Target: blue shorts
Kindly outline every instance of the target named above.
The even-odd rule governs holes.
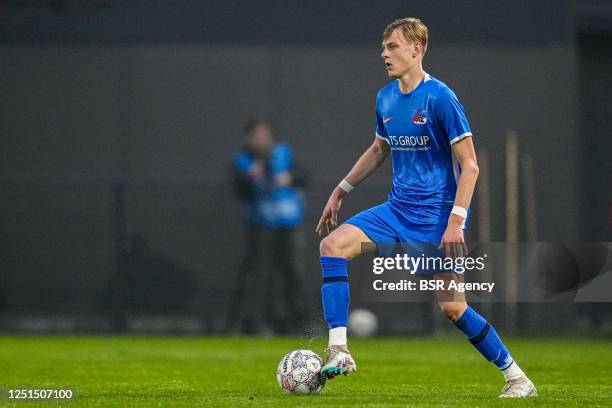
[[[350,218],[345,223],[356,226],[364,232],[371,240],[377,244],[391,244],[401,242],[419,242],[439,244],[447,225],[433,226],[430,225],[424,226],[412,223],[407,218],[403,216],[402,212],[387,201],[387,202],[363,211]]]
[[[355,215],[345,222],[360,229],[377,245],[378,255],[383,256],[392,256],[400,252],[413,256],[418,256],[422,254],[426,256],[444,257],[443,250],[437,249],[447,225],[434,226],[430,225],[425,226],[412,223],[403,216],[402,212],[389,203],[389,201],[379,205],[363,211]],[[416,273],[426,273],[424,270]]]

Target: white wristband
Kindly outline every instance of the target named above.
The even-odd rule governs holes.
[[[458,215],[465,219],[466,217],[467,219],[467,210],[464,208],[460,206],[454,205],[450,213]]]
[[[347,193],[349,193],[355,188],[345,179],[344,179],[339,183],[339,187]]]

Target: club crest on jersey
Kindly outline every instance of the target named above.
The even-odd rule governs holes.
[[[413,123],[419,125],[425,125],[427,122],[427,118],[426,114],[427,112],[425,110],[417,109],[415,114],[412,118]]]

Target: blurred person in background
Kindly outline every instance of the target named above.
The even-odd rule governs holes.
[[[305,181],[297,172],[292,150],[288,144],[276,141],[271,122],[257,117],[245,122],[246,146],[234,156],[233,183],[234,191],[241,204],[246,229],[246,247],[231,301],[229,313],[229,323],[233,329],[249,333],[270,334],[297,327],[304,323],[306,314],[300,306],[302,302],[301,283],[294,261],[295,243],[295,232],[302,222],[304,210],[303,197],[296,188]]]

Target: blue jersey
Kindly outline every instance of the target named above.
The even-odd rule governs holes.
[[[403,213],[407,220],[424,228],[438,228],[442,224],[446,226],[455,198],[460,167],[452,152],[451,145],[464,138],[472,135],[463,107],[452,90],[444,83],[425,73],[425,78],[412,92],[405,94],[400,92],[399,79],[383,88],[378,92],[376,103],[376,136],[388,142],[391,151],[393,174],[393,186],[388,198],[389,202]]]

